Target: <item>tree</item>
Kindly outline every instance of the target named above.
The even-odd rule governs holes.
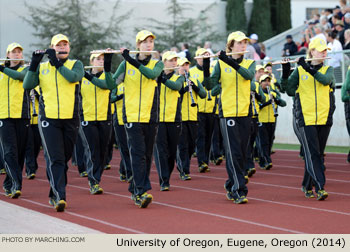
[[[152,24],[149,27],[156,33],[157,39],[156,45],[158,50],[161,51],[168,49],[174,46],[179,47],[182,42],[189,43],[192,50],[198,45],[202,45],[206,41],[216,42],[222,39],[222,36],[215,31],[215,23],[208,23],[207,13],[213,5],[209,5],[208,7],[201,11],[197,17],[188,17],[183,14],[184,10],[188,11],[191,8],[185,4],[179,4],[177,0],[168,0],[168,6],[166,10],[170,21],[160,21],[153,18],[147,20]],[[138,31],[147,27],[142,27],[135,29]]]
[[[40,42],[33,45],[40,49],[48,48],[53,35],[60,33],[67,35],[70,40],[71,48],[70,56],[82,60],[84,64],[89,64],[90,50],[106,48],[119,48],[120,43],[126,44],[121,39],[122,32],[121,23],[127,19],[130,14],[130,11],[120,16],[116,15],[118,10],[119,0],[114,4],[111,15],[105,24],[98,20],[91,18],[101,11],[97,8],[97,3],[93,0],[83,1],[85,0],[64,0],[58,1],[56,5],[50,5],[44,0],[43,4],[38,7],[25,3],[29,13],[23,19],[28,23],[33,26],[36,32],[33,35],[39,38]]]
[[[273,32],[272,28],[271,19],[270,0],[254,0],[253,4],[253,8],[250,21],[249,24],[248,30],[249,34],[255,33],[258,34],[260,42],[265,40],[268,39],[274,35]]]
[[[226,28],[228,33],[230,33],[238,30],[246,33],[247,31],[247,21],[245,11],[245,0],[227,0],[226,11]]]
[[[291,7],[290,0],[270,0],[271,10],[271,21],[273,28],[274,34],[276,35],[285,31],[291,28]]]

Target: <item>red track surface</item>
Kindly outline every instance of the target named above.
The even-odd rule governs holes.
[[[242,234],[255,233],[350,233],[350,165],[346,163],[346,154],[327,154],[326,159],[327,170],[326,174],[327,182],[325,188],[329,194],[327,200],[320,202],[315,199],[306,199],[300,189],[304,170],[303,162],[298,156],[298,152],[278,150],[272,157],[274,166],[268,171],[258,169],[248,185],[249,191],[248,198],[250,203],[243,205],[237,205],[227,200],[223,186],[227,177],[224,162],[219,166],[210,165],[211,172],[203,174],[199,173],[197,168],[196,159],[192,159],[191,172],[192,181],[181,181],[175,168],[171,181],[171,192],[160,192],[155,166],[152,167],[151,178],[153,188],[150,192],[154,198],[153,203],[146,209],[140,209],[135,206],[127,190],[127,183],[119,181],[118,171],[120,158],[119,151],[114,151],[114,156],[111,163],[112,169],[104,172],[101,185],[105,192],[103,195],[90,195],[86,178],[80,178],[76,167],[70,167],[68,174],[67,199],[68,207],[65,213],[57,213],[48,203],[48,196],[49,186],[45,171],[45,163],[41,152],[39,159],[39,169],[36,179],[31,181],[24,179],[22,192],[23,196],[19,199],[8,199],[1,195],[1,200],[75,223],[108,233],[220,233],[238,233]]]

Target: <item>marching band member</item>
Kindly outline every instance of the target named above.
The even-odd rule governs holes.
[[[206,92],[198,79],[193,79],[189,76],[189,72],[190,62],[185,58],[181,58],[177,61],[180,68],[179,72],[184,73],[185,79],[183,86],[180,91],[182,98],[181,117],[182,115],[182,126],[179,143],[178,142],[177,158],[176,162],[180,175],[181,180],[191,180],[190,173],[190,163],[191,157],[195,150],[195,143],[197,138],[198,122],[197,113],[198,115],[198,108],[197,104],[198,100],[198,96],[202,99],[206,97]]]
[[[84,69],[81,61],[68,59],[70,48],[69,38],[64,35],[58,34],[52,37],[50,49],[48,49],[44,52],[40,51],[33,52],[31,63],[23,83],[24,89],[32,89],[39,84],[40,90],[39,119],[38,123],[44,151],[47,167],[47,173],[50,184],[49,203],[59,212],[63,212],[67,205],[66,200],[66,195],[67,173],[68,167],[67,163],[71,158],[79,127],[79,82],[84,75]],[[40,63],[45,53],[48,54],[49,61]]]
[[[116,108],[116,117],[114,125],[114,129],[121,157],[119,172],[120,177],[120,181],[125,182],[126,180],[129,184],[132,180],[132,175],[130,155],[129,151],[128,146],[126,131],[124,126],[123,117],[123,104],[124,88],[124,84],[122,83],[112,91],[111,102],[115,104]]]
[[[119,66],[113,77],[106,75],[106,79],[108,78],[114,83],[120,76],[124,77],[123,119],[127,135],[130,154],[133,179],[129,186],[129,190],[136,205],[141,208],[145,208],[152,202],[153,196],[146,192],[151,189],[149,177],[152,160],[152,155],[157,128],[159,109],[159,102],[158,85],[156,80],[165,65],[160,61],[152,59],[152,55],[148,53],[144,53],[144,51],[152,51],[154,47],[154,43],[155,35],[147,30],[142,30],[136,36],[136,48],[143,52],[136,55],[136,60],[129,55],[129,49],[121,48],[122,55],[125,59]]]
[[[38,167],[37,158],[39,154],[41,145],[41,139],[38,126],[38,116],[34,114],[34,107],[36,114],[39,110],[39,92],[40,92],[38,87],[37,87],[31,91],[31,98],[30,115],[32,115],[30,122],[30,127],[28,127],[28,135],[26,147],[25,161],[26,169],[26,174],[27,178],[31,180],[35,178]]]
[[[342,100],[344,103],[344,107],[346,123],[348,133],[350,136],[350,66],[347,71],[346,78],[344,84],[342,85],[341,92],[341,96]],[[350,150],[347,157],[347,162],[350,163]]]
[[[324,188],[326,182],[325,178],[323,154],[333,121],[332,117],[335,109],[334,86],[335,81],[334,76],[334,71],[332,67],[324,65],[324,59],[327,55],[327,45],[324,40],[315,38],[309,45],[308,57],[312,60],[310,64],[306,63],[304,57],[299,58],[297,62],[299,66],[292,73],[288,78],[283,77],[281,82],[282,86],[290,96],[295,96],[296,113],[295,114],[299,129],[302,143],[304,150],[306,171],[304,177],[302,190],[306,193],[313,194],[312,189],[312,184],[314,184],[317,196],[317,200],[323,200],[327,198],[328,194]],[[290,68],[290,64],[282,64],[284,68]]]
[[[266,98],[266,102],[260,104],[259,119],[259,125],[258,129],[259,133],[259,154],[260,152],[259,160],[259,164],[261,169],[268,170],[272,167],[271,153],[271,149],[273,144],[274,134],[276,125],[277,105],[282,107],[286,106],[286,102],[280,97],[280,93],[276,90],[270,88],[272,76],[265,74],[260,77],[259,82],[262,89]]]
[[[17,198],[21,196],[22,184],[22,173],[25,156],[25,151],[30,117],[29,106],[29,92],[23,89],[22,84],[23,80],[28,68],[23,66],[23,49],[21,45],[17,43],[13,43],[8,46],[6,52],[6,58],[9,59],[4,65],[0,65],[0,145],[5,168],[6,170],[6,176],[3,183],[3,187],[6,196],[13,198]]]
[[[105,81],[105,74],[103,71],[103,67],[106,73],[111,71],[111,62],[113,54],[109,53],[104,54],[91,54],[90,59],[90,64],[94,67],[89,72],[85,72],[84,78],[82,79],[81,90],[82,105],[81,108],[81,126],[79,129],[79,133],[81,137],[84,148],[86,169],[88,176],[88,180],[91,194],[102,194],[103,190],[100,186],[101,177],[106,163],[107,149],[110,140],[112,129],[112,118],[110,102],[110,91],[114,88],[115,84]]]
[[[255,80],[256,81],[252,82],[251,89],[251,95],[252,95],[251,99],[254,99],[254,102],[252,102],[252,112],[251,129],[251,133],[248,146],[247,151],[245,166],[246,172],[249,178],[250,177],[256,172],[254,161],[254,143],[257,142],[259,119],[258,121],[259,109],[259,104],[263,102],[265,102],[265,96],[259,84],[259,80],[260,78],[264,73],[264,67],[261,65],[256,65]]]
[[[211,96],[210,91],[208,91],[204,88],[208,96],[204,99],[198,99],[198,133],[196,141],[196,145],[197,147],[196,152],[198,161],[199,171],[201,173],[210,171],[209,166],[208,168],[210,153],[211,141],[213,133],[214,124],[215,100],[215,96],[213,99]],[[202,83],[204,78],[203,67],[203,61],[206,61],[206,64],[210,64],[210,58],[198,58],[196,66],[190,68],[190,76],[194,79],[198,79]],[[209,52],[203,48],[199,48],[196,52],[195,56],[210,56]]]
[[[172,51],[168,51],[163,54],[162,58],[165,68],[164,73],[158,78],[161,83],[160,92],[160,102],[159,125],[154,148],[154,155],[156,167],[158,172],[160,187],[160,191],[168,191],[170,186],[170,177],[174,168],[176,156],[177,147],[181,130],[181,96],[179,92],[185,80],[185,79],[182,75],[184,70],[180,69],[180,75],[175,74],[175,70],[171,69],[177,66],[177,53]]]
[[[251,106],[251,82],[254,77],[255,69],[255,61],[242,58],[246,50],[249,40],[244,33],[238,31],[232,33],[228,36],[226,48],[226,53],[238,53],[229,58],[224,51],[220,51],[219,60],[210,77],[204,80],[205,85],[209,90],[221,83],[221,91],[219,104],[220,114],[220,124],[224,140],[225,153],[226,157],[226,167],[228,175],[228,179],[225,184],[227,198],[235,203],[240,204],[249,202],[246,198],[248,191],[244,174],[245,168],[244,166],[247,147],[250,134],[252,109]]]

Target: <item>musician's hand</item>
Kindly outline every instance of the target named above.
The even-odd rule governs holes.
[[[219,53],[219,59],[225,62],[226,59],[227,61],[228,56],[227,56],[225,51],[221,50]]]
[[[297,62],[298,65],[302,66],[304,70],[311,74],[313,77],[317,72],[318,71],[312,68],[306,63],[305,58],[306,57],[300,57]]]
[[[3,72],[5,67],[2,65],[0,65],[0,71]]]
[[[112,61],[113,53],[105,53],[104,56],[104,68],[105,72],[110,72],[111,70],[111,65]],[[109,48],[107,49],[106,50],[106,51],[110,51],[111,49]]]
[[[32,55],[31,61],[29,69],[29,71],[35,72],[37,69],[37,68],[41,61],[44,55],[44,53],[43,52],[35,51],[34,51]]]
[[[120,50],[122,51],[122,55],[127,62],[128,62],[136,68],[138,69],[140,66],[142,64],[130,56],[129,52],[130,52],[129,50],[125,48],[121,48]]]
[[[192,90],[196,92],[197,94],[199,92],[200,88],[191,81],[191,84]]]
[[[89,73],[90,72],[85,71],[84,76],[84,77],[90,81],[91,82],[94,76]]]
[[[50,48],[46,50],[47,55],[48,53],[48,58],[50,59],[50,63],[56,67],[56,69],[57,69],[63,65],[62,62],[59,61],[56,56],[56,51],[54,49]]]
[[[288,78],[290,74],[291,64],[287,61],[285,61],[285,64],[283,61],[282,66],[282,79],[286,79]]]
[[[230,57],[228,57],[224,51],[220,51],[219,58],[221,60],[232,67],[233,67],[237,72],[240,67],[240,66],[235,60]]]
[[[182,65],[179,69],[179,74],[184,76],[185,74],[185,69]]]
[[[159,76],[161,83],[162,83],[166,84],[164,83],[169,79],[165,76],[167,75],[162,71],[161,75]]]

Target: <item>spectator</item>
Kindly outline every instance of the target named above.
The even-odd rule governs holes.
[[[292,36],[291,35],[287,35],[286,38],[286,43],[284,45],[283,51],[283,55],[281,56],[290,56],[295,55],[298,51],[298,50],[297,46],[293,40]]]
[[[191,62],[191,55],[189,50],[189,46],[188,43],[182,43],[181,48],[182,51],[179,53],[178,54],[179,58],[187,58],[189,62],[190,60]]]
[[[298,51],[297,55],[302,55],[306,54],[308,47],[308,42],[307,44],[306,40],[304,35],[301,39],[301,43],[299,43],[298,47]]]
[[[350,28],[350,13],[346,13],[344,16],[344,28],[345,30]]]
[[[173,52],[179,53],[179,51],[177,47],[175,46],[173,47],[171,47],[170,51],[175,51]]]
[[[320,20],[320,22],[324,30],[328,30],[331,29],[331,25],[328,21],[327,17],[325,16],[323,16]]]
[[[346,29],[344,33],[345,43],[343,47],[343,50],[347,50],[350,49],[350,29],[347,29],[347,31]]]
[[[342,82],[341,81],[341,64],[342,56],[341,52],[343,49],[341,44],[337,38],[337,34],[336,31],[331,31],[327,33],[328,48],[329,52],[332,52],[331,56],[330,54],[331,59],[329,59],[328,64],[334,68],[334,74],[336,78],[336,83]]]
[[[211,48],[212,46],[211,42],[210,41],[206,41],[204,44],[204,48],[208,51],[210,55],[214,55],[214,54]]]
[[[332,9],[325,9],[324,12],[324,14],[326,17],[331,26],[332,26],[332,18],[333,14],[332,13]]]
[[[266,49],[264,44],[263,43],[259,43],[260,48],[261,50],[260,57],[261,59],[265,59],[266,55],[267,57],[266,53]]]
[[[258,43],[258,35],[256,34],[251,34],[250,37],[250,42],[251,44],[254,48],[256,52],[259,56],[260,58],[261,51],[260,47]]]
[[[337,15],[333,15],[331,19],[332,30],[333,29],[335,29],[335,24],[340,20],[341,22],[341,18]]]
[[[320,24],[316,24],[311,31],[308,28],[305,32],[305,34],[306,42],[309,44],[313,39],[317,38],[320,38],[324,40],[326,42],[327,40],[325,34],[324,36],[324,31],[323,26],[319,23]],[[312,34],[313,31],[315,34],[316,35],[312,36],[313,32]]]
[[[337,20],[337,22],[335,24],[335,29],[337,32],[337,37],[341,44],[343,45],[345,44],[344,33],[345,29],[344,28],[344,22],[341,20]]]
[[[337,5],[333,10],[333,16],[339,16],[340,19],[342,19],[343,15],[341,11],[341,10],[340,6]]]

